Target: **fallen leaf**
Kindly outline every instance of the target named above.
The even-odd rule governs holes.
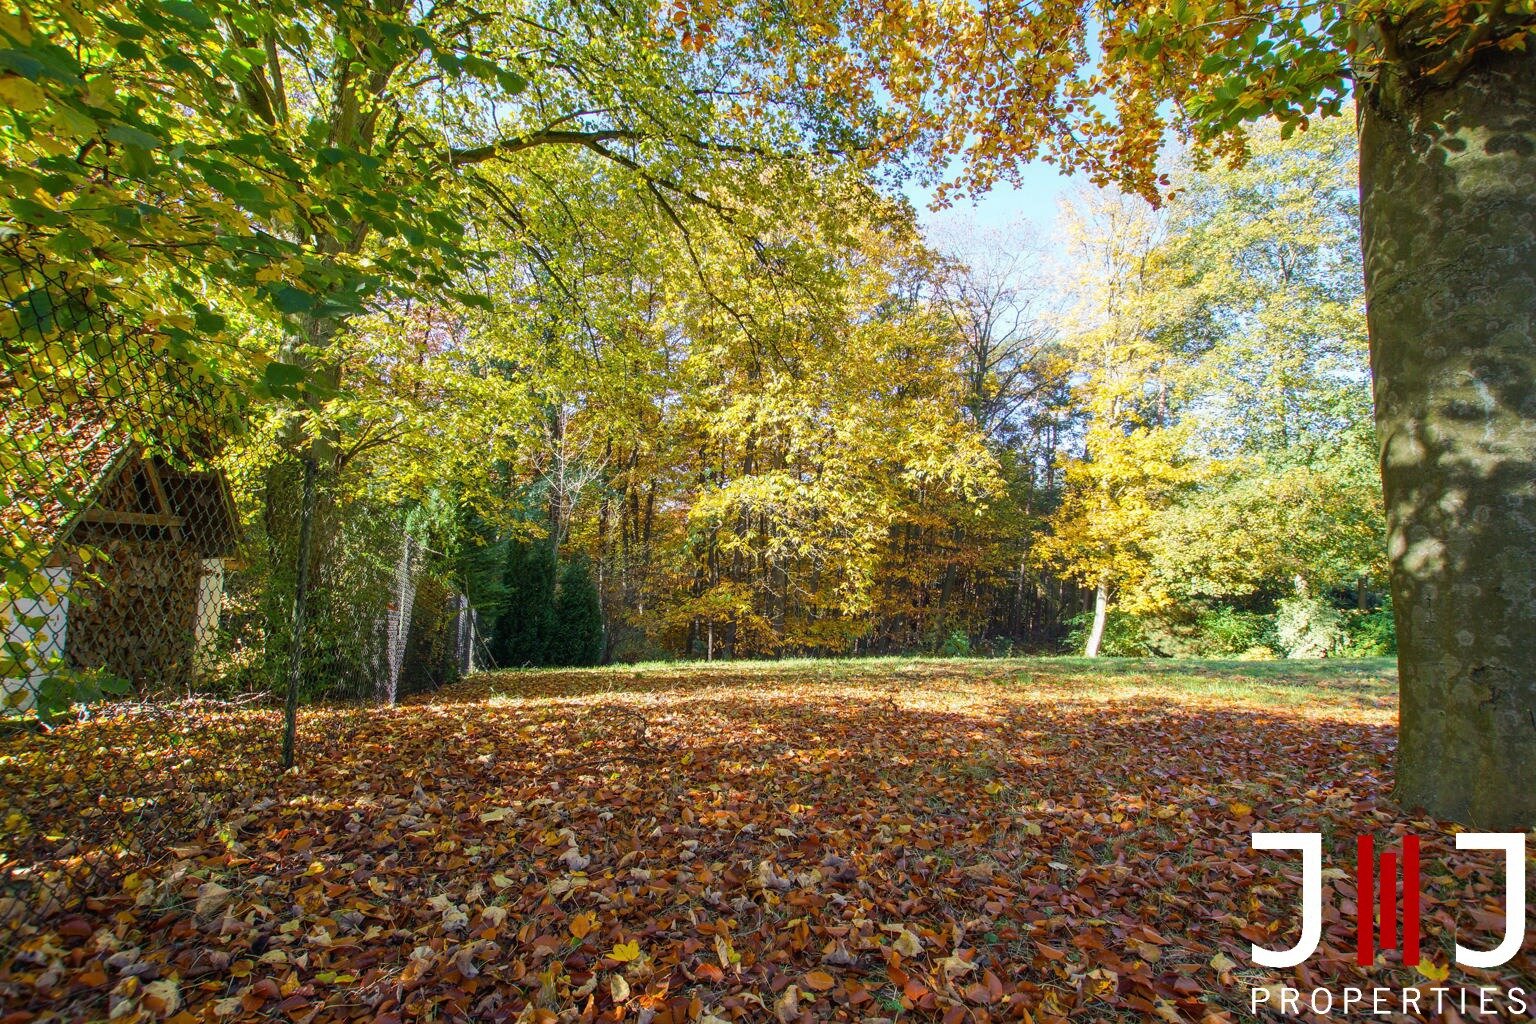
[[[200,887],[194,909],[194,913],[200,917],[209,917],[221,911],[230,901],[232,897],[231,891],[217,882],[209,880]]]

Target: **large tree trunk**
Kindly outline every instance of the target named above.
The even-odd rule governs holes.
[[[1362,216],[1370,338],[1400,656],[1401,722],[1396,794],[1403,804],[1484,828],[1526,828],[1536,823],[1536,53],[1536,48],[1482,58],[1449,87],[1416,91],[1391,76],[1363,91],[1360,99]]]

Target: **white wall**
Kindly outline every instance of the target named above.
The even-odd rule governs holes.
[[[48,673],[50,664],[63,656],[65,650],[68,612],[68,592],[73,579],[69,567],[51,567],[43,570],[50,590],[41,597],[0,600],[0,630],[8,646],[0,671],[0,690],[3,694],[0,711],[25,709],[32,704],[36,687]]]

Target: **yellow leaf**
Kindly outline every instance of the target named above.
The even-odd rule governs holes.
[[[14,14],[0,10],[0,31],[24,45],[30,43],[32,39],[32,34],[26,27],[25,22]]]
[[[162,1016],[174,1013],[181,1005],[178,980],[174,977],[149,983],[144,986],[142,999],[145,1007]]]
[[[1238,818],[1249,816],[1253,813],[1253,809],[1250,805],[1240,802],[1235,802],[1229,806],[1231,813]]]
[[[613,959],[619,962],[628,962],[636,960],[640,955],[640,949],[637,939],[626,943],[615,944],[609,955]]]
[[[1418,964],[1416,968],[1417,972],[1428,980],[1435,982],[1443,982],[1448,978],[1450,971],[1449,964],[1442,966],[1438,966],[1431,961]]]
[[[42,89],[26,79],[16,75],[6,75],[0,78],[0,101],[4,101],[7,106],[19,111],[36,111],[42,109],[47,103],[47,95]]]

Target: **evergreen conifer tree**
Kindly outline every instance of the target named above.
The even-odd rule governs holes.
[[[507,668],[530,667],[548,664],[555,623],[555,598],[556,568],[553,550],[546,541],[513,541],[508,546],[508,555],[503,580],[506,592],[505,605],[493,632],[492,653],[499,667]]]
[[[589,562],[579,555],[568,564],[562,574],[554,609],[554,635],[551,647],[551,663],[568,666],[588,666],[598,664],[602,657],[604,640],[601,604],[597,588],[592,578]]]

